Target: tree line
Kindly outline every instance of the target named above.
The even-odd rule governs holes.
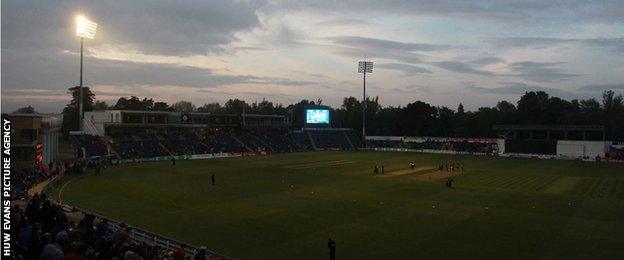
[[[605,125],[607,138],[614,140],[624,140],[624,97],[611,90],[603,91],[601,101],[594,98],[565,100],[542,91],[527,91],[515,104],[508,101],[500,101],[493,107],[481,107],[474,111],[466,111],[461,103],[454,109],[444,106],[434,106],[422,101],[415,101],[403,106],[381,106],[378,97],[368,98],[363,102],[354,97],[345,97],[341,106],[332,110],[332,126],[359,130],[362,126],[362,104],[366,105],[367,135],[422,136],[467,137],[496,137],[491,127],[496,124],[545,125]],[[156,101],[150,98],[141,99],[135,96],[120,97],[114,105],[109,105],[105,102],[97,100],[89,88],[85,86],[83,98],[85,111],[94,111],[110,109],[129,110],[156,111],[199,112],[237,114],[245,113],[252,114],[274,114],[287,116],[292,122],[293,128],[300,128],[305,124],[304,111],[307,106],[322,105],[322,100],[305,100],[285,106],[279,103],[274,103],[265,99],[259,102],[248,103],[240,99],[231,99],[224,103],[207,103],[198,107],[188,101],[179,101],[170,105],[166,102]],[[77,112],[79,92],[77,87],[69,88],[72,99],[64,108],[62,132],[66,134],[78,128]],[[26,112],[34,112],[31,106],[21,109]]]

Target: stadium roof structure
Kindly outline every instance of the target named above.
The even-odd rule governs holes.
[[[561,131],[604,131],[605,127],[602,125],[493,125],[493,130],[540,130]]]
[[[605,140],[605,125],[493,125],[492,129],[497,131],[499,137],[506,139],[517,139],[524,134],[529,138],[526,139],[563,140],[580,140],[599,139],[603,141]],[[579,133],[578,137],[573,137],[574,133]],[[599,133],[597,137],[594,133]],[[540,138],[540,133],[542,134]]]

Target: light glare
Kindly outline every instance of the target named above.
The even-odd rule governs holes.
[[[93,39],[95,35],[97,27],[97,23],[90,21],[83,16],[78,16],[76,19],[77,26],[76,33],[77,36],[86,38],[91,39]]]

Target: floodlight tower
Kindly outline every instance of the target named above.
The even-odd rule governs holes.
[[[83,129],[83,117],[84,119],[83,110],[83,48],[84,38],[93,39],[95,35],[97,27],[97,23],[90,21],[83,16],[81,15],[76,17],[76,35],[80,37],[80,71],[79,94],[79,101],[78,99],[79,107],[79,130],[82,131]]]
[[[363,112],[362,133],[362,138],[364,149],[366,146],[366,133],[365,129],[366,115],[366,73],[372,73],[373,69],[373,62],[369,61],[359,61],[358,68],[358,73],[363,73],[363,95],[362,106]]]

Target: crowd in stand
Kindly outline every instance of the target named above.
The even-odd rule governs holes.
[[[79,259],[166,259],[170,253],[160,248],[136,242],[130,238],[130,228],[124,225],[114,232],[106,219],[97,219],[94,215],[86,214],[77,223],[67,215],[60,205],[52,203],[45,195],[35,195],[28,203],[25,209],[15,206],[12,212],[11,219],[13,226],[12,238],[14,238],[13,251],[17,259],[40,259],[44,260]]]
[[[148,132],[140,130],[126,129],[115,131],[110,131],[106,142],[102,137],[86,135],[76,135],[72,136],[76,148],[84,149],[85,157],[89,157],[109,155],[109,145],[122,159],[131,159],[148,158],[160,156],[229,153],[260,153],[293,152],[310,150],[314,147],[307,133],[293,133],[283,130],[251,130],[239,131],[218,129],[178,129],[156,130]],[[317,148],[324,149],[353,149],[361,146],[361,140],[351,131],[311,131],[310,135],[314,140]]]
[[[401,140],[367,140],[367,146],[373,148],[398,148],[418,150],[445,150],[461,152],[476,153],[486,153],[490,154],[495,152],[497,148],[497,143],[483,142],[455,141],[448,141],[428,140],[421,142],[408,142]]]
[[[611,146],[609,152],[609,159],[620,160],[624,160],[624,147],[620,148],[614,147],[616,146]]]
[[[27,191],[32,188],[38,183],[51,178],[57,175],[64,175],[67,167],[72,164],[60,163],[51,163],[47,165],[43,164],[33,169],[29,167],[25,168],[19,168],[14,170],[11,175],[13,192],[14,199],[22,199],[28,197]]]
[[[97,136],[83,134],[83,135],[71,135],[73,144],[77,147],[84,147],[84,153],[85,157],[102,156],[107,155],[108,151],[106,144],[102,139]],[[83,151],[80,151],[81,156]]]
[[[132,229],[124,224],[111,225],[107,219],[97,218],[94,214],[68,215],[60,204],[53,203],[44,193],[28,197],[27,191],[36,184],[57,176],[62,178],[66,171],[78,173],[83,172],[88,167],[98,167],[100,162],[87,163],[84,159],[72,162],[65,162],[51,163],[33,170],[25,170],[15,171],[12,175],[15,189],[12,195],[13,209],[10,216],[11,222],[11,248],[15,259],[65,260],[84,259],[122,259],[127,260],[150,259],[188,259],[188,252],[182,247],[175,252],[155,246],[137,242],[131,238]],[[221,259],[217,256],[209,254],[205,248],[201,247],[192,259],[202,260],[209,259]],[[27,201],[26,206],[16,201]]]
[[[282,131],[258,131],[253,134],[256,136],[274,152],[297,152],[307,150],[304,146],[296,142],[294,138],[290,133]]]
[[[30,188],[34,187],[35,184],[40,182],[48,178],[48,175],[44,171],[40,170],[33,171],[25,169],[17,169],[12,172],[11,176],[13,184],[12,189],[13,187],[13,195],[18,199],[23,198],[27,196],[27,192]]]

